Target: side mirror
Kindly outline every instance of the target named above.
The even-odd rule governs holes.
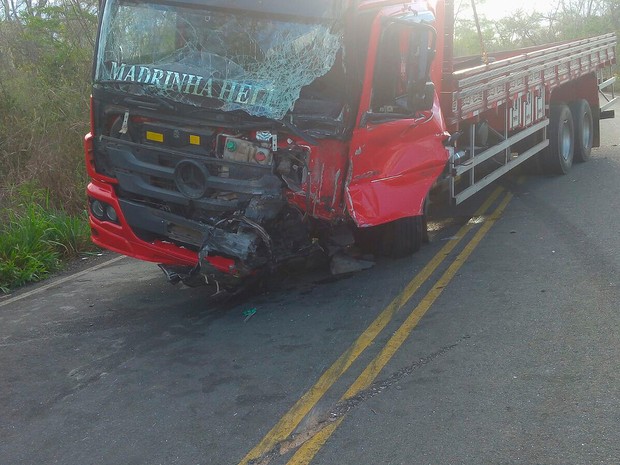
[[[431,110],[433,106],[435,93],[435,87],[433,82],[426,82],[423,86],[415,85],[410,88],[409,91],[407,100],[408,110],[412,113]]]

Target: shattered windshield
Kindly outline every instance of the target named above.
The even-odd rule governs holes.
[[[328,72],[333,65],[341,43],[340,35],[335,33],[327,22],[292,22],[242,14],[175,5],[113,0],[107,3],[103,18],[96,64],[95,81],[127,84],[122,88],[129,92],[144,93],[144,87],[148,87],[150,93],[184,103],[227,111],[242,110],[251,115],[280,119],[294,106],[302,88]]]

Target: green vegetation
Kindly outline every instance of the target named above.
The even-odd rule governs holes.
[[[26,282],[39,280],[59,268],[66,259],[91,248],[86,218],[84,189],[87,181],[83,160],[82,140],[89,128],[90,73],[96,25],[96,3],[90,4],[73,0],[64,0],[50,4],[42,0],[36,6],[31,2],[7,2],[0,0],[0,292],[5,292]]]
[[[26,188],[14,197],[21,200],[27,199],[26,203],[14,205],[10,200],[11,207],[4,207],[0,212],[4,221],[0,227],[0,292],[7,292],[12,288],[45,278],[48,274],[59,269],[65,260],[76,256],[79,252],[92,249],[89,236],[89,230],[85,212],[80,215],[73,215],[51,208],[48,197],[41,191],[28,193]]]
[[[479,14],[483,42],[487,52],[500,51],[588,37],[610,32],[620,32],[620,2],[616,0],[557,0],[545,6],[539,5],[540,9],[546,8],[549,12],[518,10],[511,15],[497,20],[489,19]],[[455,28],[455,56],[481,55],[480,41],[475,22],[471,13],[470,0],[463,0],[457,8]],[[475,4],[484,4],[484,1],[477,0]],[[480,14],[481,7],[476,7]]]

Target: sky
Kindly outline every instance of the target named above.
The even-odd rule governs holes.
[[[518,0],[514,1],[504,0],[476,0],[476,7],[479,15],[483,14],[489,19],[498,19],[509,15],[519,9],[526,11],[532,11],[536,10],[542,12],[546,12],[552,9],[555,3],[555,0]],[[459,7],[460,3],[463,8],[467,7],[467,11],[471,12],[471,0],[455,0],[455,12]]]

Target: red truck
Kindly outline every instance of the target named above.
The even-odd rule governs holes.
[[[138,259],[159,263],[170,280],[192,285],[206,282],[233,288],[246,279],[335,244],[346,245],[356,236],[372,243],[380,253],[396,256],[414,253],[426,238],[426,211],[430,190],[446,184],[453,202],[459,203],[536,154],[546,172],[566,173],[574,161],[585,161],[599,141],[599,120],[614,114],[599,104],[600,86],[613,83],[602,75],[615,61],[616,37],[612,34],[574,42],[493,54],[486,58],[453,58],[453,1],[321,0],[310,2],[271,0],[103,0],[95,57],[90,132],[85,139],[86,164],[91,181],[87,190],[93,241],[98,245]]]

